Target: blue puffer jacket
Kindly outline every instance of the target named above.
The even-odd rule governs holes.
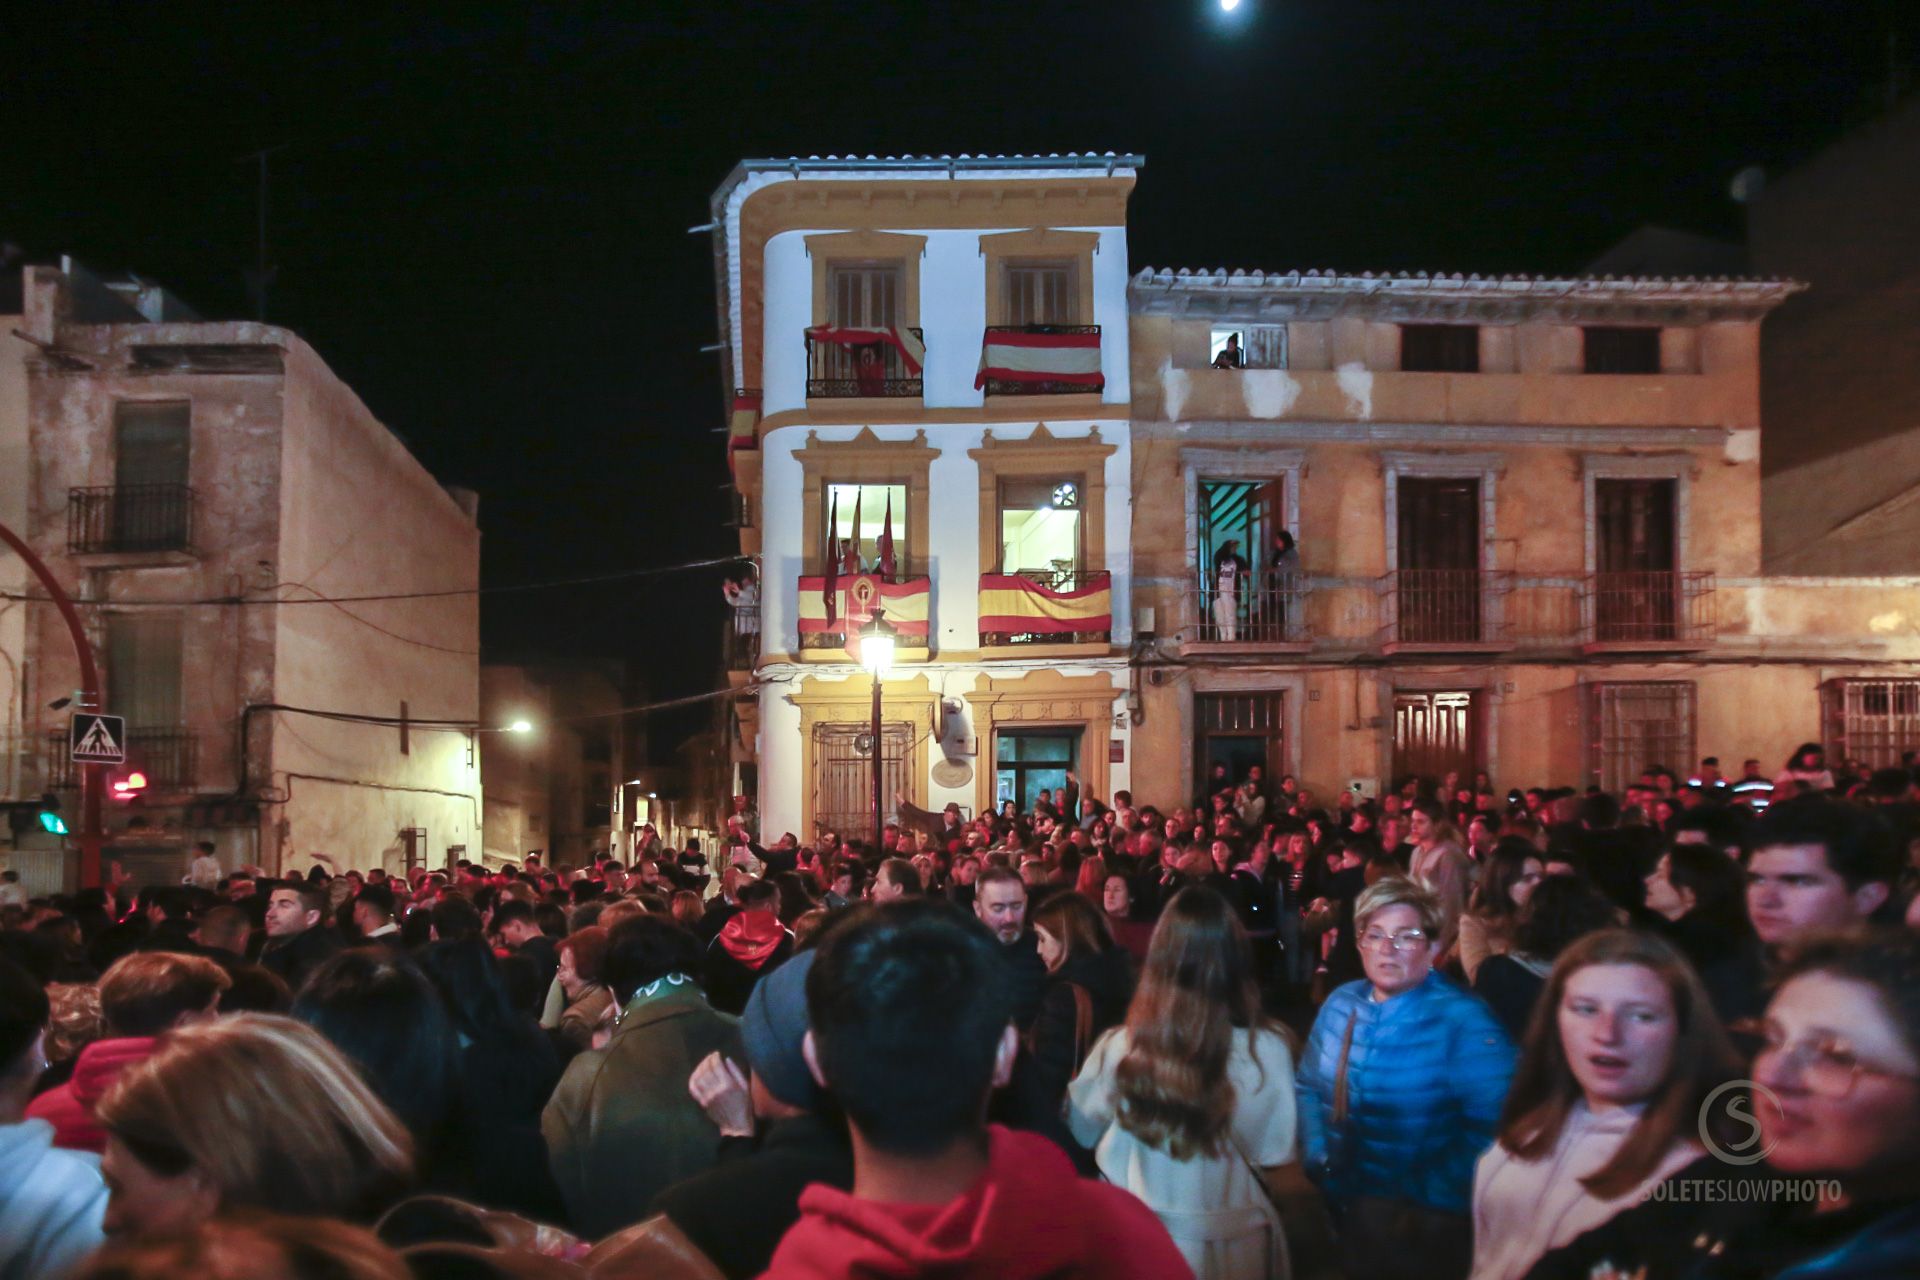
[[[1334,1206],[1362,1196],[1409,1201],[1441,1211],[1467,1213],[1470,1202],[1475,1161],[1491,1145],[1516,1061],[1516,1049],[1488,1007],[1438,974],[1430,974],[1418,987],[1381,1003],[1371,1000],[1371,983],[1361,980],[1341,986],[1326,1000],[1313,1026],[1297,1078],[1306,1170]],[[1334,1132],[1331,1116],[1342,1047],[1350,1021],[1354,1027],[1347,1071],[1348,1112],[1344,1126]]]

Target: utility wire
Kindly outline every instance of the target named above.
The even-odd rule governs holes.
[[[221,596],[184,599],[91,600],[75,603],[105,605],[117,608],[132,606],[191,607],[275,606],[317,604],[342,604],[505,594],[630,580],[701,568],[740,563],[749,557],[733,555],[673,564],[526,583],[332,597],[316,594],[311,598]],[[0,599],[51,604],[51,597],[29,593],[0,592]],[[275,591],[292,584],[276,584]]]

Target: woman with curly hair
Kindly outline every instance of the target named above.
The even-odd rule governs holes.
[[[1206,887],[1189,887],[1175,895],[1158,922],[1126,1021],[1098,1041],[1069,1090],[1069,1124],[1076,1141],[1093,1148],[1101,1173],[1153,1208],[1200,1280],[1263,1280],[1287,1275],[1287,1251],[1279,1217],[1262,1184],[1262,1171],[1296,1159],[1296,1117],[1292,1056],[1286,1035],[1262,1014],[1248,940],[1232,908],[1222,896]]]

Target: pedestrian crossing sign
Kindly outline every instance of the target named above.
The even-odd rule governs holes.
[[[74,763],[120,764],[125,760],[126,728],[125,717],[88,713],[75,713],[70,720],[70,756]]]

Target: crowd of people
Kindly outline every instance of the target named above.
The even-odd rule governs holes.
[[[1567,788],[1497,792],[1488,776],[1408,779],[1389,794],[1321,803],[1294,779],[1214,770],[1190,804],[1163,809],[1066,785],[977,817],[898,804],[878,849],[835,832],[768,839],[744,797],[716,849],[667,849],[649,829],[623,859],[383,873],[317,865],[300,877],[221,868],[209,846],[178,885],[0,897],[0,1277],[1135,1277],[1543,1280],[1872,1280],[1920,1275],[1920,779],[1913,767],[1831,769],[1811,745],[1777,773],[1651,770],[1620,794]]]

